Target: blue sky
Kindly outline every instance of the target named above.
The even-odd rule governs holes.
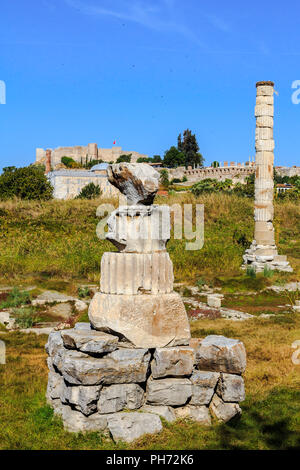
[[[275,161],[277,165],[300,165],[300,105],[292,104],[292,83],[300,78],[299,61],[300,57],[299,24],[300,4],[295,1],[276,2],[267,0],[243,3],[239,1],[165,0],[13,0],[0,3],[0,79],[6,82],[6,105],[0,104],[0,168],[9,165],[26,165],[34,161],[36,147],[53,148],[58,146],[85,145],[90,142],[97,142],[100,147],[111,147],[114,140],[125,150],[134,150],[151,155],[160,154],[177,142],[177,134],[188,127],[196,133],[201,151],[208,165],[213,160],[246,161],[254,152],[254,129],[255,82],[261,80],[273,80],[278,94],[275,98]]]

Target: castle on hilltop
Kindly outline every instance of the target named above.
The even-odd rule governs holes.
[[[75,162],[83,164],[93,160],[101,160],[105,162],[111,162],[115,163],[120,156],[125,154],[126,155],[131,154],[131,162],[136,162],[138,158],[148,158],[148,156],[135,151],[125,151],[120,147],[115,146],[109,149],[103,148],[98,148],[97,143],[91,143],[86,146],[60,147],[53,150],[51,149],[51,167],[55,169],[56,166],[61,164],[62,157],[71,157]],[[36,152],[36,163],[46,164],[46,150],[37,147]]]

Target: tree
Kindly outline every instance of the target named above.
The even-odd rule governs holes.
[[[162,162],[162,159],[160,155],[154,155],[152,159],[153,164],[154,163],[158,163]]]
[[[214,161],[211,163],[211,167],[216,168],[220,167],[220,163],[218,161]]]
[[[143,157],[139,157],[137,160],[137,163],[148,163],[152,161],[150,158]]]
[[[164,169],[160,173],[160,181],[161,185],[165,188],[168,188],[169,184],[170,184],[168,175],[168,171]]]
[[[181,152],[174,146],[172,146],[169,150],[165,152],[164,158],[163,162],[165,166],[173,168],[175,167],[182,166],[185,164],[185,155]]]
[[[32,166],[20,168],[12,167],[7,167],[3,169],[3,173],[0,177],[0,199],[4,200],[16,197],[23,199],[34,200],[50,200],[53,196],[53,188],[45,175],[43,170],[40,166],[30,165]]]
[[[178,139],[178,147],[177,145],[178,150],[184,154],[185,158],[185,167],[192,166],[193,168],[197,165],[202,166],[204,161],[203,156],[199,152],[199,148],[196,137],[189,129],[186,129],[183,134],[183,141],[180,133]]]
[[[65,156],[64,155],[61,159],[61,163],[63,163],[66,167],[71,169],[74,168],[81,168],[82,166],[81,164],[75,161],[74,160],[73,158]]]
[[[117,159],[116,163],[120,163],[125,162],[130,163],[131,161],[132,154],[125,155],[125,154],[123,155],[119,155],[121,156]]]
[[[98,197],[102,194],[101,190],[99,186],[94,184],[95,183],[90,183],[84,187],[76,198],[77,199],[94,199]]]

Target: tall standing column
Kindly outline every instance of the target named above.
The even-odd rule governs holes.
[[[256,153],[255,194],[255,206],[254,213],[255,227],[254,240],[249,250],[246,250],[244,257],[244,265],[252,265],[256,271],[263,271],[266,265],[271,269],[275,269],[285,271],[293,271],[288,262],[286,256],[279,256],[277,250],[275,242],[275,236],[273,224],[274,212],[274,178],[273,174],[274,164],[274,150],[275,146],[273,136],[274,104],[274,83],[270,81],[263,81],[256,84],[257,91],[255,112],[256,122],[255,147]]]

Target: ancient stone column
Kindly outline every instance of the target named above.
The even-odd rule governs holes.
[[[275,237],[273,224],[274,212],[274,207],[273,203],[274,195],[274,178],[273,174],[274,164],[274,150],[275,146],[273,136],[274,98],[274,83],[269,81],[263,81],[256,84],[257,91],[255,112],[256,122],[255,144],[256,154],[255,195],[255,207],[254,211],[255,227],[254,240],[249,250],[246,250],[244,257],[244,266],[252,265],[256,271],[262,271],[266,265],[271,269],[287,271],[293,271],[284,255],[279,257],[275,243]]]
[[[173,289],[173,265],[165,246],[170,237],[170,210],[168,206],[152,205],[153,200],[158,189],[159,173],[148,165],[123,163],[108,166],[108,180],[127,197],[127,206],[121,206],[113,212],[108,220],[108,231],[106,238],[118,248],[119,252],[104,252],[101,263],[101,275],[100,292],[94,296],[89,309],[89,318],[92,325],[96,330],[118,335],[134,347],[150,348],[188,345],[190,337],[189,323],[182,299]]]
[[[45,172],[47,175],[50,171],[51,173],[51,150],[47,149],[46,152],[46,168]]]

